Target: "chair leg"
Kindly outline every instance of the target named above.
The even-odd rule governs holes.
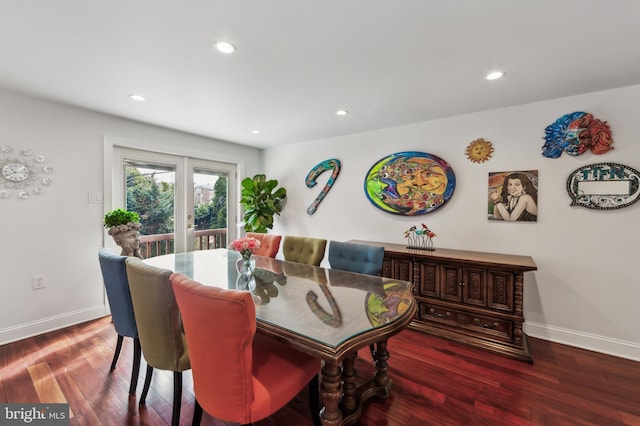
[[[174,372],[174,392],[173,405],[172,426],[179,426],[180,421],[181,403],[182,381],[182,372]]]
[[[370,344],[370,346],[369,346],[372,358],[374,365],[376,364],[377,360],[377,352],[374,344]]]
[[[314,426],[321,426],[320,415],[319,387],[319,378],[317,374],[313,378],[309,383],[308,387],[309,397],[309,404],[312,418]]]
[[[136,391],[139,374],[141,355],[141,348],[139,338],[134,338],[134,354],[132,372],[130,384],[129,395],[135,395]]]
[[[150,385],[153,373],[153,369],[154,368],[149,365],[147,365],[146,375],[142,393],[140,398],[139,405],[144,405],[145,403],[146,397],[149,390]]]
[[[202,418],[203,410],[196,398],[195,402],[194,413],[192,421],[192,426],[200,426],[201,420]]]
[[[116,367],[116,366],[122,346],[123,342],[124,336],[120,335],[118,335],[117,342],[114,355],[110,369],[112,372]]]

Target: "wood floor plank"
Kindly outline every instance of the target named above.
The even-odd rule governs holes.
[[[357,426],[472,426],[477,425],[506,426],[577,426],[640,426],[640,363],[538,339],[529,339],[535,364],[528,364],[412,330],[406,330],[389,340],[389,375],[393,382],[391,396],[386,399],[372,398],[367,404]],[[133,353],[131,340],[126,338],[116,370],[109,369],[117,337],[109,317],[100,319],[0,347],[0,401],[25,403],[61,399],[68,401],[73,415],[70,425],[109,426],[166,426],[171,423],[173,376],[170,372],[156,371],[145,406],[137,405],[147,363],[142,362],[137,396],[129,397],[128,392]],[[311,424],[306,390],[270,418],[255,422],[254,426],[306,426]],[[188,371],[183,374],[181,425],[190,425],[194,402],[192,374]],[[359,351],[355,364],[360,383],[375,371],[367,347]],[[204,414],[201,426],[235,426]]]
[[[32,365],[27,368],[40,402],[43,403],[67,403],[65,396],[60,387],[54,375],[46,362],[42,362]]]

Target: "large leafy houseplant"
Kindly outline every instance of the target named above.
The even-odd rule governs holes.
[[[241,185],[241,198],[240,202],[244,210],[243,218],[245,225],[245,231],[252,232],[266,233],[268,229],[273,229],[273,220],[274,214],[280,214],[283,206],[283,201],[286,197],[286,189],[282,188],[276,189],[278,182],[276,179],[267,180],[265,174],[257,174],[253,178],[249,177],[242,180]]]

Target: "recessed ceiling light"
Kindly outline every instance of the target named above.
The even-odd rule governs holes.
[[[225,54],[230,54],[236,51],[236,48],[232,43],[224,41],[218,41],[214,43],[214,48],[218,51]]]
[[[345,116],[349,113],[348,112],[347,110],[338,110],[337,112],[336,110],[336,115],[341,116]]]
[[[260,130],[255,129],[257,130],[252,130],[251,133],[254,134],[260,134]]]
[[[141,102],[145,101],[145,100],[144,96],[137,94],[131,94],[129,95],[130,99],[131,99],[135,101]]]
[[[487,81],[488,80],[495,80],[500,78],[504,76],[504,72],[500,71],[495,71],[490,73],[486,76]]]

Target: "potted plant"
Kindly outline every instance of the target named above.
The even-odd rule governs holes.
[[[243,217],[245,225],[245,231],[251,232],[266,233],[268,229],[273,229],[273,218],[274,214],[280,214],[283,207],[283,201],[286,197],[286,189],[282,188],[276,189],[278,182],[276,179],[267,180],[265,174],[257,174],[252,178],[248,177],[242,180],[241,185],[241,198],[240,202],[244,210]]]
[[[105,214],[104,221],[104,227],[108,229],[108,234],[112,236],[117,245],[122,248],[121,256],[134,256],[142,258],[139,248],[140,246],[140,230],[142,226],[138,213],[118,208]]]

